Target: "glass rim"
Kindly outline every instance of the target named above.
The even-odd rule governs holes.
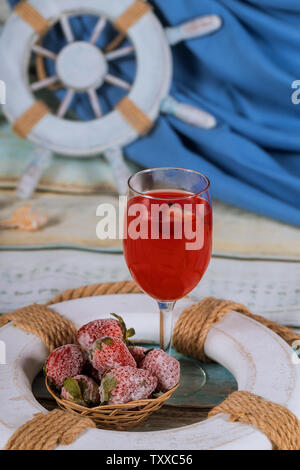
[[[189,199],[195,197],[197,197],[203,193],[209,190],[210,186],[210,181],[207,176],[202,173],[195,170],[188,169],[177,167],[153,167],[155,168],[150,168],[138,171],[129,177],[127,184],[130,190],[135,193],[149,199],[160,200],[167,200]],[[203,190],[179,198],[175,197],[165,198],[153,196],[137,190],[133,188],[131,181],[134,177],[138,175],[152,172],[157,170],[176,170],[188,173],[195,174],[202,177],[206,181],[206,186]]]

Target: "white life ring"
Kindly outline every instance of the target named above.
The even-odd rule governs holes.
[[[210,329],[205,345],[205,353],[232,372],[238,383],[238,388],[260,395],[266,399],[285,406],[300,419],[300,369],[293,357],[293,351],[285,342],[269,329],[253,320],[235,312],[230,312]],[[233,423],[229,421],[229,416],[224,414],[206,420],[202,422],[170,430],[149,432],[122,432],[91,429],[83,433],[74,443],[67,447],[61,446],[57,449],[104,449],[108,450],[143,449],[271,449],[271,443],[265,435],[254,427],[237,422]],[[46,412],[32,394],[31,385],[34,378],[41,368],[47,355],[47,351],[41,340],[16,328],[12,324],[8,324],[0,329],[0,338],[7,346],[7,365],[0,365],[0,448],[4,448],[7,441],[18,428],[33,417],[36,412]],[[55,310],[71,320],[78,327],[87,322],[100,317],[106,317],[108,312],[115,311],[136,327],[137,340],[159,341],[159,318],[154,301],[143,294],[127,294],[123,295],[91,297],[68,301],[52,306]],[[189,304],[190,300],[184,299],[177,303],[176,316]]]
[[[127,97],[153,122],[158,117],[162,100],[168,95],[172,76],[172,63],[170,49],[164,29],[154,14],[149,10],[127,30],[127,35],[133,46],[137,62],[137,74]],[[99,154],[110,148],[123,147],[137,138],[139,134],[116,109],[102,117],[86,122],[72,121],[50,114],[45,115],[33,128],[27,136],[32,142],[56,152],[72,156],[89,156]],[[40,37],[33,28],[16,13],[13,13],[6,24],[1,39],[0,50],[1,78],[6,84],[7,89],[6,104],[3,108],[5,114],[10,121],[14,122],[35,104],[35,99],[28,77],[28,67],[32,49]],[[87,90],[93,93],[102,83],[107,72],[107,58],[102,51],[91,43],[71,40],[69,44],[62,49],[56,58],[56,72],[67,89]],[[136,0],[62,0],[47,2],[39,0],[28,0],[29,4],[52,25],[69,15],[93,15],[113,22],[134,4]],[[76,74],[72,73],[73,57],[82,62],[81,73]],[[97,98],[94,102],[96,107]]]

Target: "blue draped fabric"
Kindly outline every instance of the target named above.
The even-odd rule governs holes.
[[[149,135],[126,147],[127,157],[146,167],[171,165],[199,170],[211,178],[213,197],[242,208],[289,223],[300,226],[300,107],[291,102],[292,82],[300,78],[300,0],[153,0],[155,11],[164,25],[175,25],[204,14],[217,14],[222,17],[223,25],[219,31],[204,37],[190,40],[173,47],[174,73],[171,94],[179,100],[205,109],[217,118],[218,124],[214,130],[203,130],[188,125],[171,116],[160,116],[154,128]],[[133,80],[135,72],[134,59],[125,58],[111,65],[113,73],[127,80]],[[72,20],[72,26],[78,39],[88,39],[96,19],[86,17]],[[101,105],[107,111],[122,97],[122,92],[106,84],[101,90]],[[84,96],[78,95],[71,106],[83,120],[91,118],[93,112]],[[50,32],[45,39],[45,44],[49,49],[58,50],[64,42],[60,29]],[[112,29],[107,28],[97,44],[101,47],[113,36]],[[47,64],[49,74],[53,73],[53,64],[50,60]],[[56,93],[61,100],[65,92],[61,90]],[[9,0],[13,7],[19,0]]]

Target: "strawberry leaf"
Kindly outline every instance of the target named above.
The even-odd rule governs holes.
[[[119,323],[122,330],[123,336],[123,342],[124,340],[125,344],[128,344],[128,338],[133,337],[131,336],[135,335],[135,331],[134,328],[130,328],[128,331],[126,325],[122,317],[114,313],[111,313],[111,315],[117,319]]]
[[[64,380],[64,387],[74,401],[83,401],[83,398],[81,388],[78,382],[73,378],[68,378]]]
[[[111,345],[115,343],[114,342],[112,338],[108,337],[101,339],[101,342],[107,345]]]
[[[135,335],[135,329],[133,328],[131,328],[127,330],[126,335],[126,339],[127,339]]]
[[[103,397],[103,401],[102,403],[108,402],[110,396],[110,392],[116,387],[117,383],[118,383],[113,374],[106,374],[103,379],[101,385],[103,389],[104,393]]]
[[[126,325],[122,317],[114,313],[111,313],[111,315],[117,319],[119,323],[123,333],[123,337],[127,336],[126,335],[126,331],[127,331]]]

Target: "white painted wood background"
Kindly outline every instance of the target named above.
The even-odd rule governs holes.
[[[0,294],[0,312],[7,312],[34,302],[46,302],[64,289],[100,282],[131,279],[122,254],[110,254],[71,250],[32,250],[30,251],[0,251],[0,277],[1,281]],[[276,321],[293,326],[300,326],[300,263],[275,261],[234,259],[214,257],[203,279],[192,293],[192,298],[196,301],[205,296],[213,295],[220,298],[231,299],[245,304],[255,313],[261,314]]]

